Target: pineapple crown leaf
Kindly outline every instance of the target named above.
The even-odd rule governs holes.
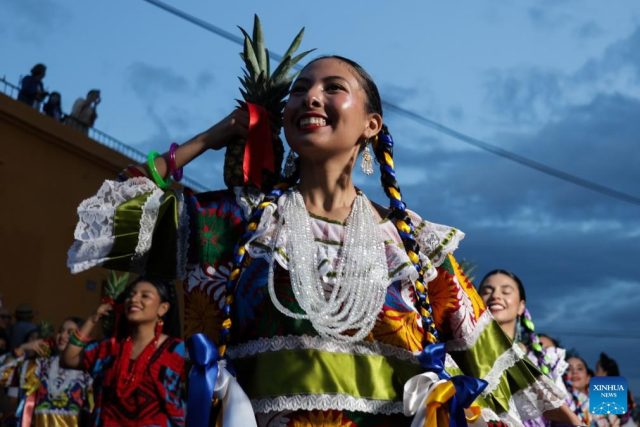
[[[267,58],[264,46],[264,40],[262,28],[260,20],[256,13],[254,16],[254,23],[252,44],[253,44],[254,51],[257,57],[258,63],[260,70],[266,70]]]
[[[255,79],[258,74],[259,74],[260,70],[257,58],[254,51],[253,47],[247,34],[244,40],[244,51],[242,57],[249,72],[252,78]]]
[[[271,79],[275,82],[279,82],[288,80],[287,78],[287,74],[289,70],[292,66],[291,61],[291,56],[285,56],[278,66],[274,71]]]
[[[109,276],[107,280],[107,285],[105,291],[106,295],[111,298],[116,299],[121,292],[124,291],[129,280],[129,273],[124,273],[118,276],[115,271],[111,270]]]
[[[266,61],[266,66],[265,68],[267,77],[269,77],[271,76],[270,71],[270,57],[269,50],[267,49],[265,49]]]
[[[285,53],[284,52],[283,58],[285,58],[292,55],[299,47],[302,41],[305,29],[304,26],[296,36],[289,47]]]
[[[298,55],[292,58],[292,66],[294,66],[299,62],[306,56],[317,49],[314,48],[301,53]]]

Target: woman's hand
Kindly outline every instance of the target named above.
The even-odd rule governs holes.
[[[42,339],[32,341],[28,342],[21,345],[16,349],[16,355],[20,356],[26,352],[29,351],[36,353],[39,356],[47,356],[50,352],[50,348],[48,344]]]
[[[100,319],[105,316],[113,310],[113,306],[111,304],[107,303],[102,303],[97,309],[95,313],[91,318],[91,320],[95,323],[99,322]]]
[[[249,123],[249,116],[247,111],[238,107],[226,117],[203,133],[201,135],[206,147],[214,150],[218,150],[226,146],[231,142],[239,138],[246,139],[248,135]]]

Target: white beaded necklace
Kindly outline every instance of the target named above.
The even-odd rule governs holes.
[[[279,233],[285,233],[291,285],[295,298],[304,313],[295,313],[283,306],[275,294],[273,256],[270,263],[268,285],[271,301],[279,311],[291,318],[309,320],[314,328],[321,336],[342,341],[353,342],[361,340],[369,334],[384,303],[388,281],[388,269],[383,241],[367,198],[359,192],[356,197],[345,227],[344,239],[337,263],[335,283],[329,293],[325,291],[319,272],[316,245],[311,226],[311,220],[300,191],[294,190],[285,194],[280,217],[273,241],[277,243]]]

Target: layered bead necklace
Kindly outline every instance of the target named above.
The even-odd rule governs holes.
[[[281,232],[285,237],[291,286],[294,296],[303,313],[296,313],[283,306],[277,298],[275,290],[273,256],[270,263],[268,285],[271,301],[279,311],[291,318],[308,320],[321,336],[347,342],[360,341],[369,334],[384,303],[388,281],[388,270],[383,240],[368,200],[364,195],[358,192],[345,226],[344,239],[338,256],[335,281],[331,289],[326,291],[318,269],[319,264],[318,253],[312,230],[311,220],[300,191],[293,190],[285,194],[273,242],[277,242]]]

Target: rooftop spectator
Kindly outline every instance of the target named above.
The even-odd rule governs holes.
[[[65,123],[80,130],[85,133],[88,133],[88,129],[93,126],[97,117],[96,109],[101,100],[100,95],[100,91],[97,89],[92,89],[87,94],[86,98],[78,98],[74,104],[70,115],[65,119]]]
[[[44,64],[38,63],[31,70],[31,74],[22,78],[20,89],[18,96],[18,100],[34,108],[39,109],[40,104],[46,97],[47,93],[44,89],[43,83],[42,81],[46,73],[46,67]]]

